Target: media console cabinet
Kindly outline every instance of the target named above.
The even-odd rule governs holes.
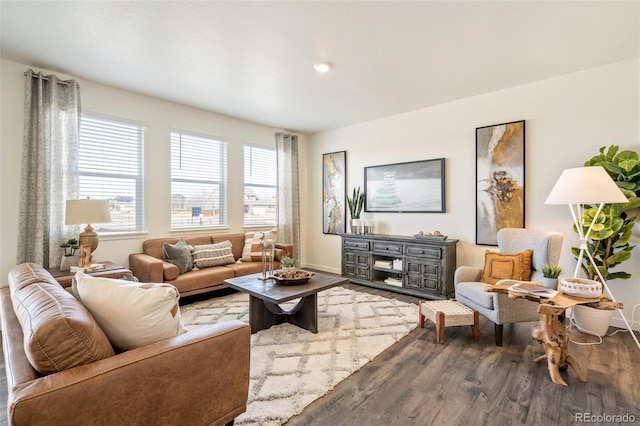
[[[342,276],[348,278],[350,282],[430,299],[448,299],[454,297],[454,274],[456,267],[456,239],[419,238],[408,236],[342,234]]]

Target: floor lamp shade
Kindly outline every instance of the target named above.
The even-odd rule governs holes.
[[[562,173],[546,199],[545,204],[596,204],[603,203],[607,204],[618,203],[627,203],[628,199],[602,166],[590,166],[577,168],[565,169]]]
[[[78,200],[66,200],[65,225],[83,224],[87,224],[83,232],[79,235],[79,244],[83,245],[87,244],[91,246],[91,252],[94,252],[98,245],[98,235],[92,228],[91,223],[106,223],[111,222],[111,218],[109,204],[109,200],[87,199],[82,199]]]

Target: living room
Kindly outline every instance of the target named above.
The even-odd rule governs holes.
[[[513,83],[427,106],[415,99],[415,108],[320,131],[297,132],[299,144],[301,238],[300,266],[338,274],[341,270],[341,237],[322,233],[322,154],[346,150],[346,189],[364,185],[364,167],[440,158],[446,161],[445,192],[447,210],[443,213],[367,213],[376,233],[411,236],[419,231],[439,231],[457,240],[457,265],[483,265],[486,246],[476,244],[475,211],[475,130],[480,127],[522,120],[526,121],[525,164],[526,176],[525,227],[557,231],[565,236],[559,263],[565,271],[572,271],[576,262],[569,249],[578,245],[578,236],[573,232],[571,217],[566,206],[545,205],[545,199],[563,170],[580,166],[603,146],[619,145],[621,149],[640,150],[640,61],[638,11],[638,2],[614,2],[615,18],[632,17],[630,25],[625,19],[625,34],[609,34],[611,49],[618,48],[608,59],[602,55],[581,68],[560,74],[539,72],[534,80],[513,79]],[[221,111],[213,111],[140,93],[132,87],[117,87],[94,81],[91,75],[78,75],[76,70],[48,68],[46,61],[28,60],[29,56],[6,58],[3,50],[1,65],[1,154],[0,235],[4,243],[0,249],[0,272],[5,278],[16,261],[18,235],[21,160],[24,118],[24,73],[28,68],[78,80],[80,85],[83,111],[145,123],[145,232],[134,235],[102,236],[96,256],[127,266],[129,254],[139,252],[143,240],[170,235],[196,234],[200,231],[170,231],[170,165],[169,132],[176,128],[219,137],[229,141],[229,172],[228,226],[219,232],[243,232],[243,143],[274,147],[274,132],[295,127],[284,123],[278,126],[230,116]],[[626,318],[632,318],[633,307],[640,303],[640,251],[636,248],[623,268],[633,276],[627,280],[614,280],[609,284],[618,301],[624,302]],[[631,241],[636,245],[640,242],[640,225],[636,224]],[[311,60],[333,60],[336,73],[343,64],[330,57]],[[535,50],[535,40],[527,40],[521,46]],[[616,315],[611,325],[624,328],[622,320]],[[589,8],[588,18],[597,22],[598,14]],[[469,72],[462,81],[472,81],[475,73]],[[325,85],[332,80],[329,74],[321,77]],[[528,66],[544,68],[544,64],[535,63]],[[556,57],[550,57],[548,62],[561,61]],[[589,59],[590,51],[586,49],[583,56]],[[639,329],[637,312],[634,328]],[[452,78],[461,70],[451,70]],[[394,104],[393,97],[383,101]]]

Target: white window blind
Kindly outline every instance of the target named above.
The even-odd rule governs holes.
[[[208,137],[177,131],[171,131],[171,228],[227,226],[227,142]]]
[[[144,174],[143,160],[144,126],[129,122],[82,114],[80,123],[79,140],[79,198],[109,199],[112,222],[103,224],[91,224],[98,233],[143,231],[144,222],[143,179]]]
[[[275,226],[277,218],[277,208],[276,204],[277,162],[275,149],[260,147],[254,145],[244,144],[244,226],[259,226],[264,225]]]

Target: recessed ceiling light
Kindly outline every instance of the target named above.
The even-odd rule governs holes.
[[[321,73],[325,73],[331,70],[332,66],[332,64],[327,62],[320,62],[322,63],[318,63],[314,64],[314,69],[319,72]]]

